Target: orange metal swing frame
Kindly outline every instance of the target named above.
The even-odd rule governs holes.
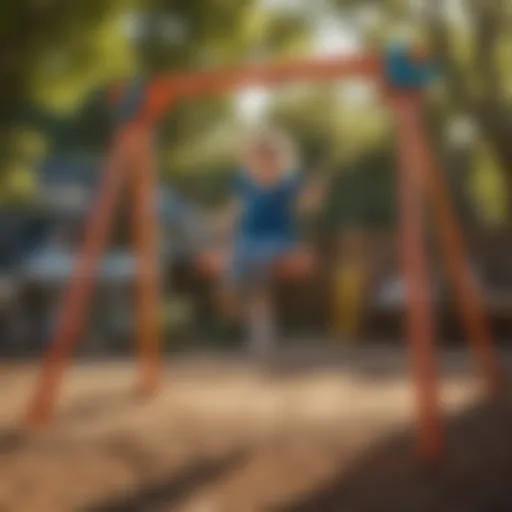
[[[221,93],[253,85],[272,86],[296,81],[315,82],[353,78],[366,79],[380,84],[395,115],[397,148],[399,157],[399,211],[400,249],[407,293],[407,334],[410,344],[412,375],[416,394],[419,454],[427,461],[439,460],[445,449],[441,425],[435,350],[435,325],[423,226],[424,199],[428,200],[434,214],[447,267],[455,289],[460,318],[490,392],[496,394],[502,390],[502,375],[498,359],[493,346],[490,325],[465,246],[461,229],[453,211],[446,186],[422,121],[422,91],[406,91],[394,88],[385,80],[386,72],[382,56],[369,54],[350,58],[259,66],[227,71],[205,71],[160,78],[150,84],[145,95],[145,101],[136,117],[118,128],[104,170],[103,181],[96,204],[86,229],[85,238],[76,269],[63,299],[59,323],[43,363],[35,391],[28,405],[26,420],[30,427],[41,427],[52,418],[59,389],[67,366],[82,331],[91,300],[95,276],[124,184],[129,184],[133,193],[134,209],[133,228],[138,257],[138,343],[141,365],[138,387],[146,394],[155,393],[162,378],[161,337],[159,326],[160,299],[158,267],[156,200],[156,169],[151,138],[157,120],[177,101]]]

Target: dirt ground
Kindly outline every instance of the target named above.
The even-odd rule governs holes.
[[[447,429],[448,448],[443,466],[427,470],[414,458],[414,410],[404,354],[386,349],[358,349],[343,353],[315,354],[310,352],[277,355],[273,361],[255,363],[238,357],[205,356],[181,356],[168,364],[163,392],[150,401],[143,401],[132,392],[136,366],[126,362],[76,364],[68,374],[52,429],[28,435],[16,428],[36,374],[34,365],[5,364],[0,369],[0,512],[57,512],[78,511],[281,512],[512,512],[512,411],[506,399],[496,405],[485,402],[472,367],[458,351],[443,354],[443,405]],[[511,353],[503,359],[512,363]]]

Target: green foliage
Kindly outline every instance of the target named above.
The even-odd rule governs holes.
[[[83,151],[102,152],[107,148],[112,127],[106,91],[111,82],[136,76],[210,67],[224,67],[266,60],[295,58],[310,52],[314,20],[294,12],[264,10],[259,0],[72,0],[24,0],[2,3],[0,22],[0,200],[31,200],[37,180],[37,163],[49,152]],[[425,39],[444,68],[444,84],[429,97],[434,127],[444,134],[454,115],[469,115],[477,121],[479,142],[494,156],[492,167],[478,158],[473,183],[498,183],[512,194],[512,145],[512,70],[512,13],[505,0],[464,2],[467,17],[448,17],[441,1],[429,3],[430,16],[414,14],[411,2],[404,0],[331,0],[332,15],[351,25],[359,23],[366,11],[374,21],[358,28],[370,47],[390,41],[406,26],[413,40]],[[358,103],[342,97],[338,83],[326,86],[290,86],[277,90],[272,97],[268,120],[286,127],[297,139],[307,164],[328,163],[335,172],[357,168],[363,182],[364,169],[385,144],[392,151],[390,123],[385,111],[372,101]],[[220,201],[226,192],[233,163],[234,146],[242,127],[233,103],[233,95],[177,105],[162,122],[159,133],[159,160],[163,177],[188,186],[194,196],[210,203]],[[359,199],[375,205],[389,196],[385,185],[372,187],[379,179],[367,179],[367,193]],[[478,202],[495,202],[490,193],[479,196]],[[471,172],[459,172],[458,179],[467,179]]]
[[[333,183],[323,222],[323,228],[328,233],[335,233],[342,229],[389,229],[394,227],[396,215],[395,172],[396,163],[390,145],[381,145],[355,158],[350,167],[341,169]]]
[[[508,209],[508,205],[505,180],[503,175],[500,171],[495,158],[490,149],[483,144],[479,144],[476,150],[474,167],[470,176],[470,187],[471,193],[480,216],[485,224],[492,225],[499,225],[507,215]]]
[[[163,309],[162,314],[162,324],[166,333],[171,334],[176,330],[183,327],[187,324],[190,324],[193,318],[193,312],[191,302],[181,298],[175,297],[169,300],[168,300]]]

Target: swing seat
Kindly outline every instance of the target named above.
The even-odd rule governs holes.
[[[273,272],[273,277],[279,281],[290,281],[303,280],[308,278],[315,273],[316,265],[316,259],[312,251],[304,249],[299,249],[276,262]],[[218,250],[214,250],[199,255],[195,262],[195,267],[200,274],[211,279],[220,279],[227,273],[230,263],[230,256],[226,251]]]

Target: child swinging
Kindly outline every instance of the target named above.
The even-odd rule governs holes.
[[[248,343],[251,350],[260,353],[265,352],[273,347],[275,340],[275,325],[270,295],[271,281],[274,276],[287,279],[301,278],[313,273],[315,265],[313,254],[301,242],[297,226],[299,212],[314,212],[320,208],[326,186],[322,179],[307,183],[304,175],[299,172],[298,157],[293,141],[284,133],[270,129],[263,129],[251,134],[242,146],[241,157],[241,171],[237,173],[233,188],[234,197],[223,216],[222,224],[229,227],[234,236],[228,258],[210,255],[203,259],[203,267],[223,274],[221,301],[225,314],[240,316],[248,328]]]

